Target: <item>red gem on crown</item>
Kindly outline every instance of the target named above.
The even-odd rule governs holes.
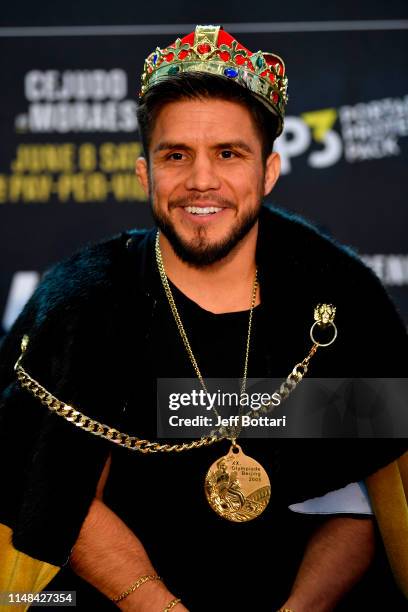
[[[211,50],[211,46],[207,43],[203,43],[199,45],[198,44],[197,49],[198,53],[203,54],[209,53]]]

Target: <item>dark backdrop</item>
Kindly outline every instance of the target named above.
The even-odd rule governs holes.
[[[285,134],[276,142],[283,161],[283,174],[272,195],[272,202],[306,216],[340,240],[354,247],[382,278],[408,324],[407,156],[408,114],[407,6],[405,2],[287,3],[277,9],[276,3],[256,3],[250,7],[222,1],[198,7],[193,2],[158,2],[148,6],[115,2],[101,8],[100,2],[15,4],[2,13],[0,33],[2,88],[0,112],[1,139],[0,154],[0,322],[7,329],[38,281],[40,275],[49,265],[90,240],[95,240],[126,228],[151,224],[150,213],[133,174],[134,161],[140,150],[135,116],[138,79],[146,55],[157,46],[163,46],[192,30],[195,23],[221,23],[253,51],[260,49],[276,52],[285,59],[289,78],[289,101]]]

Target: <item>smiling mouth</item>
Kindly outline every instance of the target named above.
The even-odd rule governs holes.
[[[213,206],[202,207],[196,206],[187,206],[183,208],[187,212],[195,215],[199,215],[216,214],[223,210],[224,209],[223,207]]]

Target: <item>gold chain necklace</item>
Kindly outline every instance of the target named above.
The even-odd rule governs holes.
[[[158,230],[156,234],[155,247],[156,261],[162,284],[180,335],[196,374],[204,390],[208,395],[208,390],[191,347],[174,299],[164,266],[159,240],[160,234]],[[252,292],[251,303],[249,315],[247,336],[242,383],[240,392],[241,396],[245,392],[247,377],[248,363],[252,326],[253,310],[255,306],[258,283],[258,274],[256,268]],[[215,408],[216,415],[219,416],[216,410]]]
[[[264,468],[254,459],[244,454],[240,446],[236,443],[237,431],[235,428],[233,436],[228,436],[232,443],[228,453],[214,462],[208,470],[205,480],[205,493],[209,504],[216,513],[226,519],[235,522],[244,522],[254,519],[262,513],[269,502],[271,491],[270,480]],[[159,240],[160,234],[159,229],[156,234],[155,248],[156,260],[162,284],[180,335],[196,374],[204,390],[208,395],[208,391],[190,344],[173,296],[168,280],[163,261]],[[258,285],[257,270],[254,279],[248,325],[243,375],[240,396],[245,392],[247,377],[249,351],[252,327],[252,317],[255,304]]]

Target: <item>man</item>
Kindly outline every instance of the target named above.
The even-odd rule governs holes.
[[[144,71],[139,118],[146,157],[137,160],[136,172],[152,203],[153,214],[159,230],[129,232],[83,251],[49,272],[2,346],[2,460],[16,462],[10,474],[4,475],[3,490],[9,490],[0,519],[13,533],[14,549],[47,563],[48,589],[76,589],[78,606],[83,609],[164,610],[290,610],[297,612],[370,609],[380,594],[386,594],[390,609],[402,610],[405,602],[392,583],[383,555],[378,555],[371,569],[377,537],[372,519],[348,508],[345,516],[297,515],[288,506],[330,493],[366,477],[400,456],[407,446],[403,440],[244,440],[243,451],[265,467],[272,480],[271,502],[258,517],[246,522],[225,521],[205,501],[203,481],[207,469],[227,454],[231,442],[193,441],[188,447],[156,442],[155,386],[157,377],[204,377],[284,377],[305,357],[314,377],[404,376],[408,341],[402,324],[378,280],[355,257],[305,223],[260,205],[279,177],[279,156],[271,148],[282,127],[287,84],[282,60],[276,55],[249,52],[223,30],[208,25],[148,57]],[[338,337],[330,348],[317,348],[310,354],[309,330],[315,305],[334,304]],[[19,342],[27,335],[17,367],[17,382],[12,367],[20,355]]]

